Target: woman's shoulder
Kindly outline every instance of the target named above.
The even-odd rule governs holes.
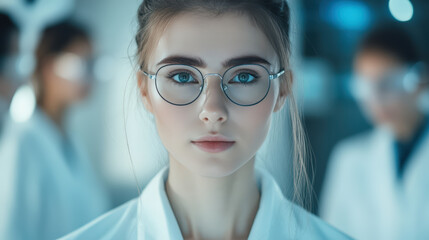
[[[345,152],[346,154],[351,152],[356,153],[360,155],[362,153],[362,149],[367,149],[372,145],[373,145],[374,138],[380,135],[380,131],[379,131],[375,129],[371,129],[371,130],[366,131],[343,139],[337,143],[334,147],[334,153],[341,153]]]
[[[151,234],[156,233],[169,232],[166,228],[171,226],[171,218],[173,215],[167,201],[166,196],[163,190],[163,182],[167,173],[167,168],[163,168],[153,177],[143,190],[140,196],[110,211],[77,230],[60,239],[138,239],[138,225],[142,236],[152,236]],[[169,219],[162,220],[162,216],[168,208],[170,212]]]
[[[136,198],[102,215],[89,223],[69,234],[59,239],[65,240],[68,239],[137,239],[137,218],[138,198]]]
[[[291,236],[295,239],[351,239],[351,238],[334,227],[324,221],[318,217],[299,206],[291,202],[286,199],[284,199],[276,214],[275,218],[278,221],[273,221],[276,226],[273,227],[279,230],[281,236]],[[287,223],[288,227],[282,226]]]
[[[339,239],[350,239],[350,238],[316,216],[294,203],[290,201],[285,197],[274,179],[268,171],[263,169],[258,169],[258,173],[261,185],[261,189],[262,193],[261,198],[260,207],[255,219],[254,228],[252,231],[252,239]]]
[[[58,140],[57,137],[60,135],[51,122],[45,114],[39,109],[35,109],[31,116],[27,120],[23,121],[18,121],[12,118],[8,118],[7,122],[5,124],[5,130],[1,140],[14,143],[16,143],[19,148],[36,148],[45,145],[46,141],[49,144]],[[52,135],[55,137],[51,140]]]

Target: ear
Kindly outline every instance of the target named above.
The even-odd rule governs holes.
[[[285,103],[287,96],[289,95],[292,88],[293,82],[293,74],[291,70],[287,70],[283,76],[284,76],[281,80],[279,84],[279,95],[276,102],[273,112],[277,112],[277,111],[281,110]]]
[[[145,109],[149,111],[151,113],[153,113],[152,107],[152,103],[151,103],[148,90],[149,84],[147,76],[146,76],[140,71],[138,71],[137,74],[138,85],[139,89],[142,99]]]

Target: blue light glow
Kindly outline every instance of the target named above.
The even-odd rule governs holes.
[[[30,85],[23,85],[17,90],[12,99],[9,111],[12,119],[17,122],[24,122],[28,120],[31,116],[35,110],[36,102],[34,91]]]
[[[326,6],[322,6],[321,13],[323,18],[334,25],[342,29],[349,30],[364,30],[369,26],[371,18],[371,14],[369,9],[367,5],[362,2],[353,0],[344,0],[342,1],[328,1]]]
[[[397,20],[403,22],[410,21],[413,16],[414,11],[412,3],[408,0],[390,0],[389,3],[389,9],[393,17]]]

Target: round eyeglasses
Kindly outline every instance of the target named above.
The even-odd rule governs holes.
[[[282,70],[275,74],[270,74],[267,68],[258,64],[246,64],[234,66],[226,70],[223,75],[215,73],[209,73],[204,75],[196,68],[192,66],[180,64],[171,64],[160,67],[155,74],[150,74],[145,71],[141,71],[151,79],[155,81],[156,88],[159,94],[164,100],[173,105],[182,106],[190,104],[196,100],[201,94],[204,88],[205,80],[208,76],[217,76],[221,79],[220,86],[223,92],[228,99],[239,106],[251,106],[259,103],[266,97],[269,91],[272,80],[280,77],[286,71]]]

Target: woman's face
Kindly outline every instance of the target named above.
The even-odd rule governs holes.
[[[355,59],[354,66],[354,72],[364,84],[372,86],[378,86],[380,89],[374,97],[369,98],[362,102],[364,109],[374,123],[374,124],[387,126],[394,129],[399,127],[410,119],[415,117],[418,113],[417,104],[417,92],[408,92],[401,88],[404,86],[404,81],[400,70],[406,66],[396,58],[382,51],[368,50],[359,53]]]
[[[68,46],[66,50],[52,58],[52,60],[44,67],[44,87],[56,100],[68,105],[85,98],[88,94],[90,85],[89,62],[92,55],[90,43],[86,40],[81,39],[77,39]]]
[[[177,161],[189,170],[202,176],[219,177],[231,174],[252,159],[264,140],[269,129],[271,114],[281,108],[286,96],[279,96],[279,79],[273,80],[269,91],[264,101],[252,106],[240,106],[233,103],[225,96],[220,87],[220,78],[216,76],[208,76],[202,93],[195,102],[184,106],[175,106],[162,99],[156,90],[155,81],[145,78],[141,73],[140,78],[142,84],[148,83],[142,87],[143,102],[146,108],[154,115],[159,135],[170,156],[170,161]],[[277,56],[269,41],[263,33],[244,15],[227,14],[215,17],[188,13],[179,16],[171,22],[163,33],[148,62],[148,72],[154,74],[158,68],[166,64],[156,65],[161,61],[171,56],[182,56],[188,58],[202,59],[203,65],[197,67],[203,74],[212,73],[218,73],[222,75],[226,69],[222,63],[230,59],[252,56],[267,60],[268,64],[261,63],[272,73],[277,73],[280,69]],[[202,137],[220,137],[222,141],[209,142],[203,141]]]

